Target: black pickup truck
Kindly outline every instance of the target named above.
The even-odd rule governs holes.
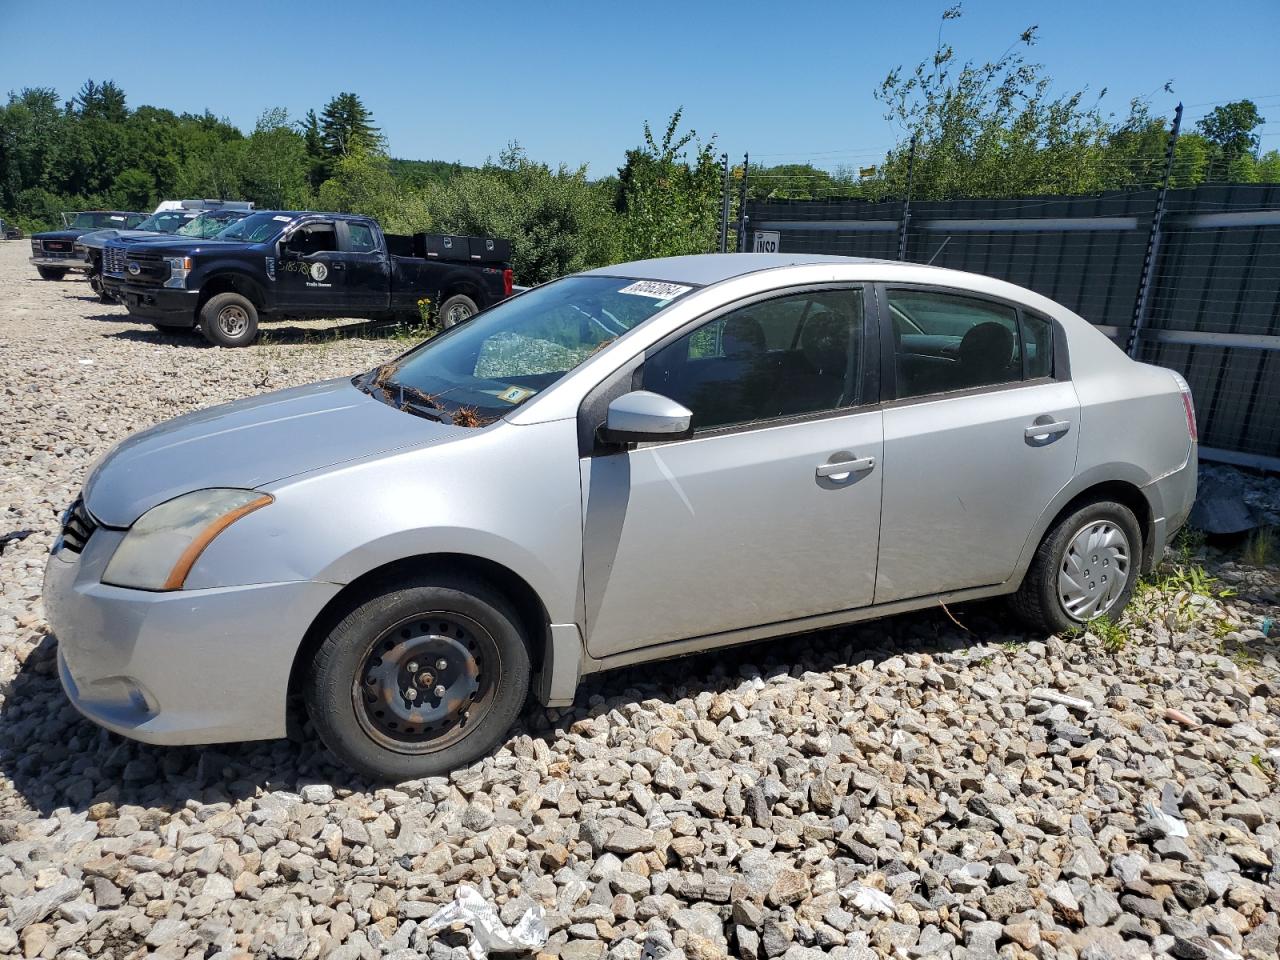
[[[246,346],[256,339],[260,318],[326,316],[378,319],[418,317],[418,300],[429,297],[448,327],[511,295],[514,282],[506,240],[418,234],[411,237],[384,234],[376,220],[358,215],[291,211],[262,211],[251,214],[208,241],[170,237],[129,243],[109,241],[103,251],[103,273],[116,297],[132,313],[164,328],[199,328],[206,338],[219,346]]]

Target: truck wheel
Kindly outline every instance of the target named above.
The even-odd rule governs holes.
[[[56,281],[62,280],[68,271],[63,268],[58,268],[38,266],[37,270],[40,277],[45,280]]]
[[[249,299],[238,293],[228,292],[211,296],[200,310],[200,329],[207,340],[216,345],[224,347],[240,347],[249,345],[256,339],[258,328],[258,317],[256,307]]]
[[[304,694],[309,715],[324,743],[341,761],[366,776],[396,781],[439,775],[484,756],[502,739],[524,705],[530,684],[530,659],[519,618],[505,597],[485,583],[464,575],[442,575],[425,584],[413,576],[389,580],[353,604],[321,645],[309,667]]]
[[[1052,634],[1078,629],[1097,617],[1117,618],[1129,602],[1137,583],[1142,555],[1142,535],[1138,521],[1131,510],[1122,504],[1105,500],[1083,505],[1061,520],[1044,536],[1019,590],[1010,598],[1014,612],[1032,627]]]
[[[445,300],[441,306],[439,315],[442,321],[443,327],[447,329],[466,321],[480,311],[474,300],[464,294],[455,294]]]

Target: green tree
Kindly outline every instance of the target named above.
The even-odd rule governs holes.
[[[148,211],[156,205],[156,184],[153,176],[144,170],[134,167],[122,171],[114,180],[112,191],[114,205],[127,210]]]
[[[714,152],[714,137],[705,143],[699,142],[695,131],[678,132],[683,112],[681,107],[672,115],[660,141],[655,138],[647,121],[644,126],[642,145],[627,152],[624,166],[619,170],[615,207],[622,215],[619,251],[625,260],[708,252],[716,249],[721,197],[721,171]]]
[[[505,148],[497,163],[488,163],[480,170],[465,172],[429,190],[431,214],[438,230],[461,234],[505,237],[512,240],[515,276],[520,283],[533,285],[567,274],[617,261],[617,223],[610,195],[587,179],[586,167],[572,168],[562,165],[555,169],[529,159],[518,143]]]
[[[297,131],[283,108],[273,108],[265,111],[259,118],[253,132],[244,144],[241,168],[241,187],[247,197],[263,208],[276,209],[304,208],[310,205],[311,193],[309,182],[310,167],[304,136]]]
[[[933,54],[907,73],[901,66],[890,71],[874,95],[885,107],[885,118],[898,127],[904,137],[885,159],[876,186],[878,194],[901,196],[906,192],[910,140],[917,140],[912,196],[927,199],[970,196],[1011,196],[1041,193],[1080,193],[1106,188],[1110,169],[1104,158],[1110,129],[1096,102],[1087,103],[1085,90],[1055,94],[1042,66],[1028,61],[1019,48],[1034,46],[1037,28],[1031,26],[995,60],[960,62],[953,47],[942,39],[941,28]],[[943,23],[961,17],[958,5],[943,12]]]
[[[1266,121],[1260,116],[1254,103],[1246,99],[1218,106],[1198,122],[1197,129],[1216,149],[1224,161],[1229,165],[1245,154],[1256,150],[1260,141],[1254,130]]]
[[[365,106],[358,95],[345,91],[332,98],[323,110],[319,120],[321,140],[325,153],[330,157],[340,157],[357,150],[380,150],[384,146],[379,129],[372,124],[372,114]]]

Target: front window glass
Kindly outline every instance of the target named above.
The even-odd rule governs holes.
[[[585,360],[690,291],[691,287],[672,283],[597,276],[573,276],[542,286],[499,304],[360,379],[362,389],[416,412],[456,422],[485,422],[496,419],[545,390]]]
[[[861,289],[803,293],[774,299],[735,310],[702,326],[662,349],[644,364],[643,388],[675,400],[693,411],[693,428],[701,430],[840,409],[858,402],[863,305]]]
[[[347,227],[350,246],[352,252],[365,253],[376,251],[377,244],[371,227],[367,224],[356,222],[348,222]]]
[[[293,219],[292,217],[266,212],[259,212],[248,216],[217,234],[218,239],[258,243],[268,242],[276,237]]]

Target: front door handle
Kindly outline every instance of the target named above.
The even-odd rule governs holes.
[[[330,264],[331,269],[335,271],[340,271],[345,270],[346,266],[344,262],[338,261]]]
[[[875,457],[865,457],[851,460],[825,463],[820,465],[816,468],[816,477],[822,479],[843,480],[855,473],[862,473],[874,469],[875,463]]]
[[[1044,423],[1035,423],[1025,428],[1024,435],[1027,440],[1043,441],[1055,436],[1067,433],[1072,423],[1066,420],[1061,420]]]

